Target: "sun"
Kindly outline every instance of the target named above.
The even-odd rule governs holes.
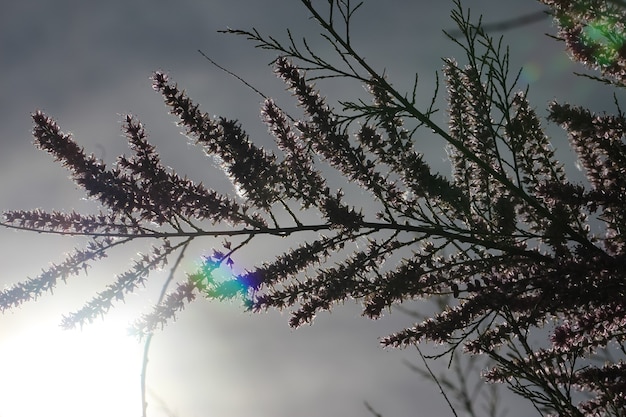
[[[127,335],[128,319],[107,317],[86,326],[81,330],[62,330],[59,326],[59,316],[29,319],[29,324],[20,326],[18,331],[0,332],[0,417],[30,417],[35,416],[58,417],[79,417],[141,416],[140,372],[143,346],[134,338]]]

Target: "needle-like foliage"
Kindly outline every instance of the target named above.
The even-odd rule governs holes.
[[[90,236],[92,242],[36,277],[0,292],[0,308],[5,310],[37,297],[106,255],[110,247],[147,237],[157,244],[81,310],[66,317],[63,322],[66,328],[92,321],[147,280],[150,272],[194,240],[218,236],[228,238],[153,309],[132,326],[139,337],[153,333],[199,294],[214,299],[241,298],[248,310],[289,309],[293,327],[312,322],[316,314],[348,299],[361,301],[364,315],[376,319],[395,306],[416,299],[444,297],[453,300],[437,313],[382,339],[384,347],[407,347],[430,341],[490,358],[495,365],[483,375],[490,382],[504,382],[543,413],[562,416],[624,416],[626,408],[626,274],[626,119],[619,109],[617,115],[595,114],[584,108],[556,102],[549,104],[549,121],[562,126],[587,175],[588,184],[572,183],[557,158],[540,120],[509,68],[509,51],[467,16],[459,3],[452,15],[464,40],[450,36],[464,51],[463,60],[444,59],[443,75],[447,91],[448,127],[433,121],[434,104],[420,110],[415,94],[399,93],[383,75],[372,68],[352,46],[350,24],[357,7],[344,0],[329,1],[325,11],[311,0],[300,0],[320,25],[340,60],[335,64],[291,37],[286,45],[257,31],[228,30],[279,54],[272,65],[301,107],[303,117],[291,118],[272,98],[264,100],[261,115],[277,145],[278,155],[257,146],[236,121],[208,116],[164,72],[153,73],[153,85],[188,137],[210,156],[218,159],[240,198],[217,193],[164,167],[139,122],[129,115],[122,126],[134,155],[121,157],[111,169],[89,155],[49,117],[40,112],[33,114],[35,143],[71,170],[73,180],[103,206],[100,215],[33,211],[5,212],[3,226],[43,232]],[[601,71],[603,79],[619,88],[624,87],[625,13],[619,2],[595,0],[565,1],[541,0],[551,8],[573,58]],[[301,244],[226,279],[219,268],[237,263],[237,251],[268,236],[302,236]],[[339,76],[366,85],[372,102],[345,100],[344,111],[334,111],[310,80]],[[420,135],[435,135],[442,139],[452,167],[451,174],[433,171],[419,149]],[[346,183],[357,184],[368,197],[357,199],[329,186],[328,172],[342,176]],[[548,342],[536,344],[530,336],[542,331],[550,333]],[[621,359],[597,363],[608,351]]]

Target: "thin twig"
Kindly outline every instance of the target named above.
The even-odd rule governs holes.
[[[232,71],[222,66],[216,62],[203,52],[202,50],[198,49],[198,52],[213,65],[222,71],[235,78],[246,86],[252,90],[265,100],[269,100],[269,97],[258,89],[248,82],[243,78]],[[296,119],[279,106],[277,106],[290,121],[296,122]]]
[[[502,32],[514,29],[541,21],[551,16],[547,10],[542,10],[508,19],[491,23],[483,23],[480,28],[485,32],[493,33],[494,32]],[[463,36],[463,32],[458,29],[453,29],[455,30],[445,31],[451,36],[457,38]]]
[[[415,346],[427,370],[431,377],[439,388],[440,392],[446,401],[455,417],[459,417],[455,409],[451,403],[448,397],[438,379],[434,374],[431,369],[426,359],[420,349],[418,345]]]
[[[198,52],[213,65],[219,69],[225,72],[231,76],[235,78],[262,97],[263,99],[267,100],[268,96],[263,93],[244,79],[238,75],[217,63],[202,51],[203,50],[198,49]]]
[[[142,360],[141,381],[142,412],[142,417],[147,417],[146,383],[148,360],[148,354],[150,349],[153,333],[149,333],[146,338],[144,345],[143,356]],[[189,239],[183,246],[168,276],[161,289],[157,303],[157,305],[161,304],[167,292],[169,286],[173,280],[175,273],[183,258],[186,250],[192,239]]]

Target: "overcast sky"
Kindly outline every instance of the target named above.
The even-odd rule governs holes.
[[[240,83],[212,66],[196,51],[200,50],[289,107],[290,99],[267,65],[276,55],[259,50],[244,39],[216,32],[227,27],[252,29],[286,40],[287,27],[298,37],[315,37],[318,31],[299,2],[292,0],[178,0],[112,0],[96,2],[72,0],[24,0],[5,2],[0,18],[0,209],[60,209],[93,210],[93,203],[83,200],[61,167],[32,146],[30,114],[39,108],[51,116],[84,147],[109,163],[128,150],[119,130],[122,114],[133,113],[146,123],[152,143],[156,144],[166,165],[224,191],[229,186],[199,150],[188,145],[148,80],[153,70],[166,70],[208,113],[240,119],[253,138],[263,144],[268,137],[258,115],[260,98]],[[217,304],[200,300],[179,315],[179,320],[155,336],[149,369],[150,417],[167,416],[168,409],[178,417],[223,416],[233,417],[266,416],[366,416],[365,400],[386,417],[451,415],[436,388],[420,378],[401,361],[419,362],[415,351],[383,351],[376,340],[412,322],[399,312],[375,323],[360,317],[358,307],[350,304],[318,317],[314,325],[294,331],[287,327],[287,316],[276,313],[250,316],[236,304]],[[74,311],[127,267],[134,252],[147,249],[139,246],[119,252],[85,277],[78,277],[54,296],[0,317],[0,417],[32,416],[45,410],[47,416],[138,416],[141,346],[134,341],[122,342],[125,326],[153,303],[165,276],[156,274],[151,285],[104,321],[87,330],[62,334],[56,329],[63,313]],[[449,17],[452,1],[369,0],[357,14],[353,35],[357,47],[375,69],[384,70],[399,89],[409,89],[416,71],[420,76],[420,93],[428,104],[433,90],[434,73],[442,68],[440,58],[461,53],[440,31],[454,27]],[[547,19],[503,34],[511,49],[513,69],[523,67],[521,88],[530,85],[530,97],[539,112],[555,97],[609,111],[610,96],[596,84],[570,75],[581,68],[571,64],[558,43],[543,34],[555,30]],[[59,262],[79,241],[0,230],[0,283],[5,286],[37,273],[51,262]],[[474,16],[484,14],[484,22],[497,22],[543,9],[534,0],[467,0]],[[327,85],[338,98],[361,93],[362,87],[347,82]],[[521,400],[507,400],[510,417],[533,415]],[[566,138],[562,135],[553,138],[562,155],[568,155]],[[186,257],[183,269],[191,270],[199,258]],[[424,151],[442,152],[443,143],[432,143]],[[260,249],[255,257],[272,256]]]

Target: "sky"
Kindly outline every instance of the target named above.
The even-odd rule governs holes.
[[[303,6],[292,0],[178,0],[109,0],[104,2],[23,0],[3,3],[0,30],[0,209],[92,210],[96,207],[73,186],[63,168],[32,146],[30,113],[42,109],[89,151],[108,162],[129,151],[120,132],[120,119],[129,112],[144,122],[166,165],[222,191],[231,192],[228,182],[203,154],[184,139],[149,81],[152,70],[165,70],[207,113],[239,119],[255,141],[272,146],[259,117],[260,97],[233,78],[213,67],[198,53],[198,49],[288,107],[293,101],[267,65],[276,55],[256,48],[245,39],[216,32],[227,27],[257,30],[284,40],[289,27],[297,39],[305,36],[322,51],[328,52]],[[149,417],[251,416],[367,416],[364,400],[385,417],[451,415],[437,388],[417,375],[403,361],[420,364],[416,351],[382,350],[377,339],[411,324],[413,319],[397,311],[376,323],[361,317],[358,306],[348,303],[327,314],[320,314],[314,324],[294,331],[287,326],[288,315],[274,312],[257,315],[246,314],[238,304],[198,300],[153,339],[148,371]],[[139,245],[124,249],[48,296],[0,316],[0,417],[55,416],[139,416],[141,412],[139,380],[142,345],[125,334],[128,324],[150,309],[165,279],[166,271],[153,275],[148,286],[104,319],[77,331],[60,331],[61,316],[77,309],[128,267],[134,254],[149,247]],[[434,74],[442,68],[441,58],[461,53],[440,31],[454,27],[449,17],[452,1],[368,0],[355,16],[353,42],[375,69],[384,70],[398,89],[410,89],[416,71],[420,76],[419,92],[427,105],[434,89]],[[554,98],[612,111],[610,94],[599,85],[571,75],[582,68],[571,63],[559,44],[544,34],[555,32],[549,19],[505,32],[504,42],[511,47],[512,68],[522,68],[521,87],[530,86],[530,98],[541,115]],[[75,239],[0,230],[0,286],[6,287],[38,272],[82,242]],[[534,0],[467,0],[464,4],[489,23],[543,10]],[[332,93],[330,100],[360,95],[363,87],[346,82],[317,83]],[[570,169],[575,166],[564,135],[553,127],[555,145]],[[445,170],[442,142],[423,143],[423,151]],[[529,407],[521,400],[507,396],[508,417],[529,416]],[[184,258],[182,270],[191,271],[213,242]],[[266,248],[260,248],[242,264],[272,257]]]

